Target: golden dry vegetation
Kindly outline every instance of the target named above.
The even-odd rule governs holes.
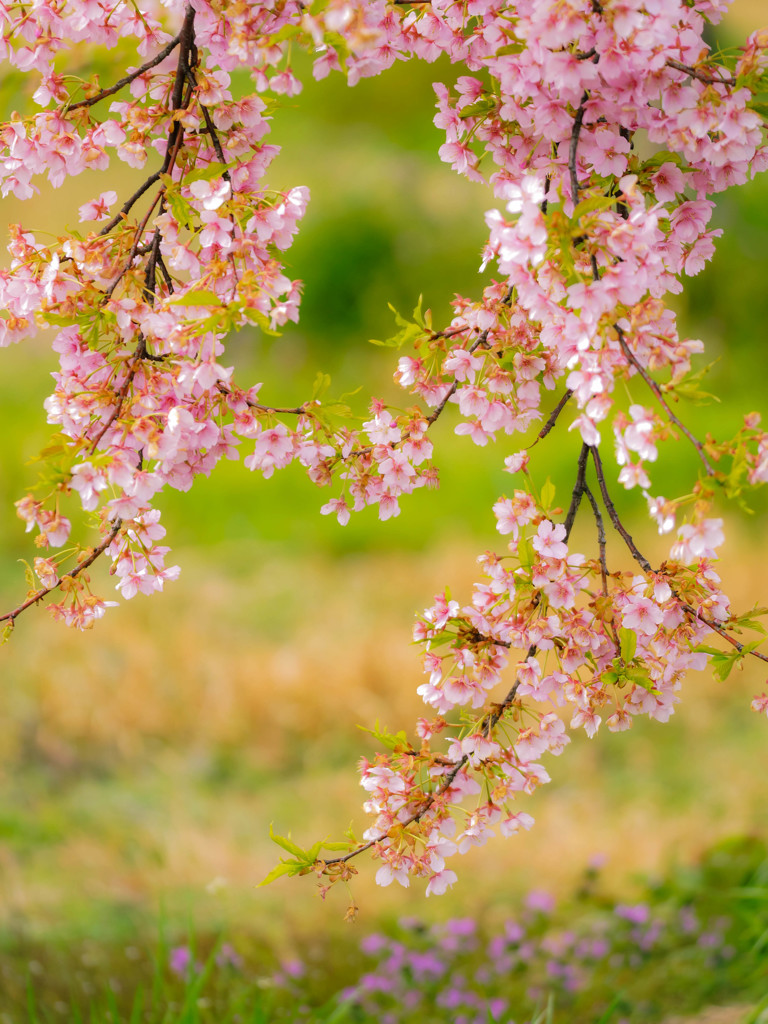
[[[43,930],[87,907],[121,904],[127,912],[189,909],[201,922],[252,922],[284,936],[286,923],[340,917],[348,896],[342,892],[325,907],[312,897],[312,880],[282,880],[266,890],[254,888],[280,853],[267,840],[268,823],[304,842],[340,834],[352,819],[364,828],[354,761],[375,747],[355,726],[380,721],[407,730],[424,709],[414,691],[421,678],[417,651],[409,644],[412,615],[447,581],[455,595],[468,594],[476,552],[459,542],[421,555],[367,554],[336,561],[276,556],[256,545],[181,555],[184,577],[162,596],[136,600],[113,611],[90,635],[74,634],[40,615],[20,623],[9,649],[0,703],[0,744],[9,842],[1,850],[0,898],[4,917]],[[462,857],[460,882],[452,897],[426,910],[504,908],[525,887],[570,888],[593,856],[604,855],[608,878],[625,886],[629,876],[688,859],[718,837],[765,826],[765,724],[748,706],[763,681],[750,667],[722,684],[700,673],[687,682],[678,714],[667,725],[639,721],[629,734],[577,737],[561,758],[549,761],[553,782],[520,805],[538,818],[533,831]],[[371,865],[364,863],[353,891],[366,917],[412,910],[416,893],[375,889]],[[758,598],[764,578],[753,570],[766,556],[730,542],[734,597],[743,608]]]

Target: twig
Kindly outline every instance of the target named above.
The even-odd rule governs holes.
[[[736,86],[736,81],[733,77],[719,78],[705,73],[694,67],[685,64],[669,57],[666,61],[666,66],[681,71],[698,80],[706,84],[715,85],[723,85],[731,87]]]
[[[140,247],[140,242],[147,224],[151,215],[162,196],[162,192],[159,192],[152,203],[145,216],[142,222],[136,231],[133,244],[123,268],[115,279],[105,291],[102,303],[107,302],[111,297],[120,282],[131,266],[137,254]],[[157,228],[147,251],[150,252],[155,248],[155,240],[159,233]]]
[[[256,402],[243,395],[243,398],[249,408],[262,412],[289,415],[307,415],[309,403],[304,404],[300,406],[289,408],[268,406]],[[218,391],[223,395],[232,396],[232,391],[224,384],[220,382],[216,385]]]
[[[585,105],[589,97],[585,90],[576,113],[570,141],[568,165],[569,169],[571,188],[571,197],[575,208],[578,202],[578,193],[579,189],[576,164],[577,164],[577,158],[579,137],[582,129],[585,112]]]
[[[603,596],[608,597],[607,576],[608,578],[606,551],[606,537],[603,518],[596,500],[591,490],[585,484],[584,491],[591,505],[597,528],[602,587]]]
[[[461,770],[469,761],[468,755],[463,755],[441,782],[437,789],[426,797],[422,804],[406,821],[398,823],[402,829],[421,819],[429,810],[438,798],[445,793]],[[571,507],[565,520],[567,540],[570,535],[574,520],[582,495],[588,493],[585,481],[586,464],[590,450],[589,446],[583,444],[579,457],[576,482],[574,486]],[[502,701],[494,707],[493,711],[488,713],[480,724],[480,730],[488,738],[505,713],[514,702],[521,681],[517,677],[514,683]],[[385,833],[342,856],[323,861],[325,866],[346,862],[369,849],[387,837]],[[496,640],[491,637],[483,637],[489,644],[510,648],[510,643]],[[528,649],[525,660],[536,655],[538,649],[536,645],[531,645]]]
[[[174,120],[168,137],[165,157],[161,168],[148,177],[126,201],[118,212],[99,233],[100,236],[108,234],[120,221],[124,219],[141,196],[166,173],[168,173],[175,162],[183,136],[183,128],[179,120]],[[188,104],[191,93],[191,88],[187,90],[187,97],[183,93],[188,69],[187,52],[192,44],[194,29],[194,11],[188,4],[183,25],[178,37],[181,46],[172,96],[172,111],[184,109]]]
[[[681,607],[692,617],[701,622],[719,635],[728,643],[740,652],[744,650],[744,645],[729,634],[726,629],[714,621],[702,615],[695,609],[687,603],[680,601]],[[764,662],[768,662],[768,655],[763,654],[755,650],[746,652]]]
[[[596,446],[590,446],[588,450],[591,454],[604,505],[613,526],[622,538],[633,557],[646,573],[654,573],[650,563],[640,551],[621,521],[608,491],[603,468],[599,452]]]
[[[555,426],[561,412],[574,393],[568,388],[557,405],[550,414],[544,425],[539,432],[534,440],[527,448],[528,451],[537,444],[539,440],[543,440],[551,431]]]
[[[572,494],[571,502],[564,522],[565,530],[565,541],[569,539],[580,503],[586,487],[585,478],[587,461],[590,450],[590,446],[583,442],[578,461],[577,475]]]
[[[715,476],[716,472],[704,450],[704,446],[690,431],[673,412],[663,395],[661,388],[641,364],[628,345],[623,330],[618,325],[614,325],[622,351],[628,361],[637,371],[652,391],[666,412],[670,420],[686,437],[697,451],[699,456],[705,467],[708,476]]]
[[[107,97],[113,95],[140,76],[166,59],[181,42],[181,33],[179,33],[153,58],[134,71],[120,79],[112,86],[101,91],[97,94],[84,100],[73,103],[65,107],[66,111],[92,106]]]
[[[63,574],[56,583],[49,587],[40,589],[30,598],[11,612],[0,615],[0,622],[7,621],[13,624],[17,616],[30,607],[38,603],[61,586],[62,582],[67,579],[74,579],[94,562],[110,545],[114,541],[122,526],[122,519],[116,519],[109,534],[99,546],[93,549],[87,557],[71,570]]]
[[[141,335],[125,380],[116,394],[116,404],[112,412],[92,443],[89,453],[91,457],[96,451],[99,444],[108,430],[118,418],[121,412],[125,398],[146,351],[146,339]]]
[[[427,419],[428,426],[431,426],[439,417],[458,388],[458,383],[455,379],[445,396],[433,412]],[[470,345],[467,351],[472,354],[480,347],[486,345],[490,332],[491,328],[489,327]],[[508,306],[511,302],[512,296],[514,292],[514,288],[509,288],[506,295],[502,300],[502,304]]]

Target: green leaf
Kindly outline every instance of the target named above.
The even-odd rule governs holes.
[[[462,109],[458,116],[462,119],[485,116],[496,108],[497,104],[497,100],[495,96],[489,95],[483,95],[477,101]]]
[[[308,858],[308,852],[303,849],[291,840],[290,836],[286,837],[280,835],[274,832],[272,824],[270,822],[269,831],[269,837],[274,843],[303,862],[306,862]]]
[[[24,567],[25,571],[25,579],[31,591],[38,589],[34,572],[29,563],[24,559],[17,559]]]
[[[281,863],[274,867],[261,882],[259,882],[257,887],[262,887],[270,884],[278,878],[285,875],[295,876],[301,873],[306,866],[297,862],[285,861],[281,861]]]
[[[525,568],[530,568],[538,558],[528,539],[526,536],[522,536],[519,541],[518,546],[518,552],[521,566]]]
[[[222,177],[229,165],[218,162],[214,162],[209,164],[202,170],[196,170],[185,178],[185,184],[189,184],[193,181],[199,180],[210,181],[218,177]]]
[[[629,664],[633,661],[637,647],[637,636],[635,632],[625,628],[621,628],[619,632],[621,658],[625,665]]]
[[[399,348],[412,343],[423,334],[425,329],[421,323],[406,320],[391,303],[387,304],[395,316],[396,325],[401,328],[396,334],[385,340],[370,339],[370,343],[378,346],[395,348]],[[421,297],[414,313],[417,320],[423,320],[421,313]]]
[[[176,189],[168,189],[165,194],[165,200],[174,218],[179,225],[183,227],[188,227],[191,221],[192,213],[192,207],[188,200],[181,196]]]
[[[716,655],[718,656],[723,654],[722,650],[705,645],[701,644],[693,648],[694,653],[703,653],[711,655]]]
[[[680,154],[664,150],[660,150],[643,162],[643,169],[649,170],[654,174],[656,169],[666,163],[672,163],[682,170],[687,170],[689,167],[686,161]]]
[[[408,739],[406,734],[403,730],[396,734],[392,734],[384,727],[380,726],[378,718],[373,729],[358,725],[360,730],[371,735],[382,744],[390,749],[394,750],[398,747],[408,747]]]
[[[194,290],[169,300],[169,305],[188,306],[211,306],[209,305],[221,306],[222,302],[219,296],[211,290]]]
[[[625,671],[625,678],[634,684],[643,688],[655,695],[659,695],[660,692],[646,670],[639,667],[631,667]]]
[[[577,224],[580,219],[590,213],[600,210],[608,209],[617,202],[616,197],[607,197],[603,195],[591,197],[580,202],[576,207],[572,216],[572,221]]]
[[[327,391],[331,383],[331,377],[327,374],[319,371],[315,379],[311,396],[311,400],[319,400]]]
[[[551,508],[553,504],[556,492],[555,486],[548,477],[546,482],[542,487],[540,496],[541,502],[541,506],[545,511]]]

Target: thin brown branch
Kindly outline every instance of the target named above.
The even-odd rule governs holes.
[[[199,104],[209,133],[214,150],[220,163],[226,165],[227,161],[216,129],[207,107],[203,104]],[[226,181],[231,182],[231,177],[229,171],[226,166],[222,176]],[[193,75],[193,82],[195,80]]]
[[[564,394],[556,406],[550,414],[547,420],[539,432],[534,440],[526,449],[529,450],[546,437],[555,426],[560,414],[572,396],[573,392],[569,389]]]
[[[429,337],[430,342],[441,338],[445,339],[453,337],[460,334],[465,333],[471,329],[468,327],[461,327],[442,331],[432,332]]]
[[[548,197],[551,186],[551,177],[549,174],[545,177],[544,192],[544,198],[540,206],[541,211],[543,215],[546,215],[548,208]]]
[[[604,504],[613,525],[622,538],[635,559],[647,573],[654,574],[654,570],[648,561],[641,553],[621,522],[608,492],[603,469],[599,454],[596,447],[591,447],[590,451],[592,456]],[[744,645],[729,634],[724,626],[701,614],[692,606],[683,600],[673,587],[672,594],[688,616],[702,623],[722,637],[729,644],[740,651],[744,650]],[[747,653],[764,662],[768,662],[768,656],[753,650]]]
[[[437,420],[458,388],[458,383],[455,379],[445,396],[430,416],[427,417],[427,423],[429,427]],[[469,353],[474,353],[477,349],[486,345],[489,337],[491,328],[487,328],[481,334],[468,348]],[[511,302],[512,297],[514,292],[514,288],[509,288],[505,296],[502,300],[502,304],[508,306]]]
[[[159,180],[163,171],[159,170],[148,177],[125,202],[116,215],[109,221],[105,227],[100,230],[99,236],[105,235],[112,231],[114,227],[124,219],[141,196]]]
[[[583,443],[578,460],[577,471],[577,477],[573,489],[571,501],[564,523],[566,532],[565,537],[566,541],[569,539],[580,503],[586,487],[585,478],[587,461],[590,449],[586,443]]]
[[[465,754],[454,765],[450,772],[444,777],[436,790],[427,796],[418,809],[404,822],[398,824],[403,828],[423,818],[438,798],[445,793],[461,770],[468,763],[469,757]],[[568,540],[582,495],[588,492],[585,481],[586,466],[590,448],[584,443],[579,456],[577,474],[571,505],[565,521],[566,529],[566,540]],[[502,701],[493,706],[493,710],[486,715],[480,725],[480,731],[489,738],[495,727],[509,708],[513,705],[521,682],[517,677],[514,683]],[[324,861],[325,865],[344,863],[370,849],[385,838],[387,834],[383,834],[377,838],[371,840],[342,856]],[[509,648],[511,643],[497,640],[491,637],[481,637],[482,640],[494,645]],[[526,659],[534,657],[538,649],[536,645],[532,645],[528,648]]]
[[[621,521],[609,493],[599,452],[596,446],[590,446],[589,450],[591,454],[604,505],[613,526],[622,538],[633,557],[647,574],[654,571],[649,562],[639,550],[631,536]]]
[[[681,601],[681,607],[693,618],[701,622],[719,635],[728,643],[740,652],[744,650],[745,645],[740,642],[730,635],[724,627],[707,617],[702,615],[691,606],[686,603]],[[764,662],[768,662],[768,655],[763,654],[755,650],[746,652]]]
[[[636,370],[646,383],[664,409],[671,422],[680,430],[695,448],[706,470],[707,476],[713,476],[717,473],[705,453],[704,446],[677,417],[668,404],[659,385],[641,364],[629,347],[621,327],[614,325],[622,351],[628,361]]]
[[[0,622],[8,621],[13,625],[17,616],[32,606],[37,604],[55,590],[59,589],[65,580],[75,578],[92,564],[111,544],[117,536],[122,526],[122,520],[116,519],[109,533],[102,543],[92,550],[90,554],[71,570],[63,574],[55,585],[37,590],[31,597],[12,611],[0,616]]]
[[[133,355],[131,364],[125,380],[116,394],[116,402],[115,407],[91,444],[89,455],[93,455],[108,429],[112,426],[119,416],[122,410],[123,404],[131,384],[146,352],[146,342],[142,334],[138,345]]]
[[[244,400],[249,408],[261,412],[288,415],[295,415],[299,416],[308,414],[310,403],[306,403],[300,406],[294,407],[275,407],[261,404],[248,398],[243,395]],[[216,385],[218,391],[223,395],[232,396],[232,391],[224,384],[220,382]]]
[[[606,551],[606,537],[603,518],[596,500],[591,490],[585,484],[584,493],[587,497],[591,505],[597,529],[602,590],[603,596],[608,597],[608,575]]]
[[[685,64],[669,57],[666,61],[666,66],[683,72],[690,76],[706,84],[715,85],[724,85],[730,87],[736,86],[736,79],[730,76],[723,78],[714,76],[702,71],[697,68]]]
[[[568,165],[569,169],[571,189],[571,196],[574,207],[577,205],[579,188],[577,172],[577,162],[579,137],[582,129],[585,112],[585,106],[589,97],[587,92],[585,91],[581,98],[579,106],[576,113],[570,141]]]
[[[156,264],[162,275],[170,294],[174,294],[175,290],[174,283],[172,278],[165,263],[159,248],[156,257]]]
[[[179,44],[181,40],[181,33],[176,36],[153,58],[134,71],[120,79],[112,86],[103,90],[87,99],[70,104],[65,107],[66,112],[81,108],[89,107],[116,93],[146,72],[159,64],[168,57]]]
[[[184,134],[183,128],[179,120],[174,120],[169,133],[165,156],[161,168],[147,178],[125,202],[118,212],[99,233],[100,237],[107,234],[124,219],[141,196],[166,173],[170,171],[177,157]],[[187,105],[191,96],[191,87],[188,87],[186,97],[184,87],[187,81],[188,63],[188,51],[193,44],[194,28],[194,11],[188,4],[183,25],[178,37],[180,49],[172,98],[172,111],[184,109]]]
[[[152,213],[162,197],[162,192],[159,192],[152,203],[145,216],[142,222],[136,230],[133,243],[127,259],[122,269],[117,276],[104,293],[103,303],[107,302],[111,297],[120,282],[128,271],[129,271],[134,259],[138,253],[142,236]],[[151,252],[155,245],[155,237],[159,235],[159,231],[157,229],[147,251]]]

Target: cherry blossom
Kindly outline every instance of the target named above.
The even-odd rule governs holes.
[[[534,823],[514,802],[550,779],[543,759],[563,753],[572,729],[625,731],[640,714],[665,722],[674,711],[683,677],[718,658],[767,657],[744,634],[713,565],[724,539],[721,498],[768,481],[768,434],[752,412],[729,440],[697,439],[674,410],[704,343],[681,336],[667,299],[710,260],[720,230],[709,230],[714,195],[768,169],[765,123],[754,100],[768,89],[768,32],[756,32],[730,57],[713,54],[703,32],[719,20],[724,5],[706,0],[619,3],[590,0],[478,0],[409,5],[391,0],[220,4],[205,0],[103,5],[73,0],[63,15],[49,4],[4,3],[2,61],[30,79],[32,104],[0,126],[0,193],[22,200],[88,169],[109,170],[117,159],[145,176],[132,195],[107,190],[79,207],[79,229],[58,240],[41,240],[18,224],[9,229],[9,269],[0,272],[0,347],[50,329],[57,366],[45,411],[55,435],[47,452],[55,467],[15,507],[37,547],[27,599],[1,617],[10,631],[18,614],[47,600],[55,618],[88,629],[115,603],[91,591],[90,566],[103,558],[121,598],[153,594],[178,576],[154,502],[165,488],[185,491],[226,457],[267,478],[296,461],[330,495],[319,508],[343,525],[368,505],[386,522],[414,490],[440,482],[430,428],[445,415],[463,444],[503,444],[500,466],[516,477],[511,498],[500,494],[492,509],[505,550],[480,556],[481,576],[467,601],[440,594],[415,625],[427,680],[417,689],[431,716],[417,723],[418,749],[398,736],[360,770],[371,826],[344,854],[314,863],[330,882],[349,876],[351,859],[367,849],[380,861],[378,884],[425,878],[427,895],[444,893],[458,877],[445,863],[498,832],[507,837]],[[338,422],[316,394],[286,408],[269,404],[270,383],[242,383],[226,352],[231,333],[250,325],[274,333],[299,319],[302,287],[283,263],[311,199],[303,184],[276,194],[265,181],[277,147],[266,141],[281,101],[302,91],[290,55],[301,46],[311,54],[315,79],[343,71],[350,85],[387,71],[397,60],[446,58],[460,70],[454,91],[437,82],[435,124],[445,136],[437,156],[488,192],[480,297],[456,296],[440,330],[420,305],[409,320],[398,315],[396,382],[409,396],[404,411],[372,398],[367,416]],[[661,534],[677,531],[667,560],[654,567],[626,531],[611,494],[615,484],[638,493]],[[539,479],[550,433],[563,427],[582,442],[572,492],[562,509]],[[701,471],[669,499],[655,494],[651,471],[677,443],[692,446]],[[131,56],[108,85],[65,72],[68,53],[93,46]],[[637,567],[632,573],[608,565],[606,527],[617,533]],[[590,553],[571,549],[576,515],[593,518],[598,543]],[[92,531],[92,545],[64,547],[81,516]]]

